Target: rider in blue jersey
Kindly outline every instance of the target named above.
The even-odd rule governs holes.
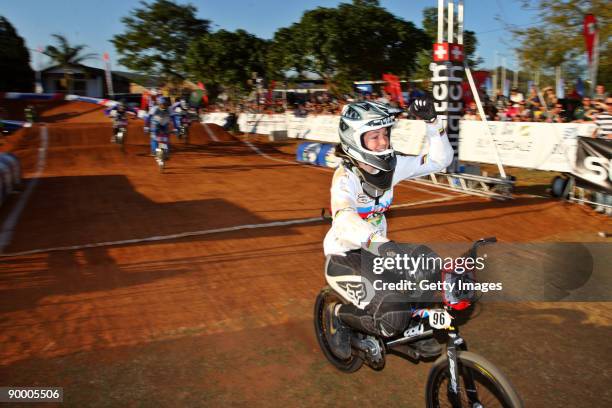
[[[160,142],[164,143],[167,147],[167,153],[169,153],[170,148],[169,141],[171,117],[168,107],[169,105],[166,97],[159,97],[157,100],[157,105],[151,108],[145,120],[145,128],[149,128],[150,136],[151,155],[156,156],[156,151]]]

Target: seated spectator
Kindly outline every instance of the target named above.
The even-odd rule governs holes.
[[[480,120],[480,118],[477,112],[477,108],[476,103],[473,101],[469,103],[468,107],[465,108],[465,113],[462,118],[462,119],[467,120]]]
[[[612,139],[612,97],[607,97],[605,107],[606,105],[606,110],[602,112],[597,114],[594,119],[597,126],[592,136],[604,139]]]
[[[294,115],[295,117],[304,118],[308,116],[308,111],[303,104],[298,104],[296,109],[294,111]]]
[[[608,96],[607,92],[605,90],[605,86],[600,84],[596,86],[595,93],[593,96],[593,101],[597,101],[603,103],[605,103],[604,102]]]
[[[520,121],[532,121],[533,118],[531,110],[527,108],[526,101],[522,100],[518,105],[517,111],[515,117],[518,117]]]
[[[559,103],[558,103],[554,105],[553,109],[542,115],[545,117],[545,122],[550,123],[564,123],[563,116],[562,117],[563,111],[563,106]]]
[[[483,109],[487,120],[495,120],[497,113],[497,109],[491,100],[487,97],[485,100],[485,105]]]
[[[582,104],[575,109],[573,117],[575,122],[580,122],[580,123],[593,121],[595,117],[593,117],[597,110],[592,106],[591,100],[588,96],[582,99]]]
[[[526,122],[532,122],[534,121],[533,112],[529,109],[524,109],[520,114],[521,121]]]
[[[552,87],[547,87],[543,89],[544,93],[544,102],[549,110],[553,110],[558,101],[557,97]]]
[[[600,113],[595,116],[595,123],[597,127],[594,131],[592,136],[608,140],[612,140],[612,97],[606,97],[605,104],[606,110]],[[599,204],[595,207],[595,211],[600,212],[604,212],[608,215],[612,215],[612,195],[601,192],[594,192],[592,200]]]
[[[509,115],[507,114],[507,110],[505,107],[501,107],[503,108],[497,110],[497,113],[495,119],[497,121],[510,121],[511,119]]]
[[[376,98],[376,102],[382,103],[385,104],[389,104],[390,99],[389,98],[386,92],[383,90],[381,96]]]
[[[528,99],[527,97],[527,101],[528,107],[533,107],[531,106],[535,103],[539,103],[539,97],[537,93],[537,90],[535,86],[532,86],[530,89]]]
[[[503,94],[501,90],[498,90],[496,95],[495,98],[495,105],[498,110],[505,109],[508,105],[508,101],[507,97]]]
[[[510,101],[511,102],[513,107],[517,107],[518,108],[519,103],[524,101],[524,97],[523,94],[518,91],[518,88],[514,87],[511,89],[510,98],[509,97]]]
[[[539,122],[543,121],[546,118],[542,116],[545,112],[541,105],[538,101],[534,101],[536,102],[532,102],[531,108],[532,116],[534,121]]]

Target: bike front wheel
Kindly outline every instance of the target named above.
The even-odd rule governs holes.
[[[334,355],[328,342],[325,331],[326,323],[325,309],[331,304],[343,303],[340,298],[330,287],[325,287],[318,295],[315,303],[314,312],[314,327],[317,340],[322,351],[327,360],[338,369],[344,372],[349,373],[359,370],[363,364],[363,360],[354,354],[349,358],[344,360],[339,358]]]
[[[453,405],[449,389],[449,362],[445,355],[441,356],[434,364],[429,374],[426,390],[426,407],[433,408],[450,407],[454,408],[458,406],[472,408],[485,407],[522,408],[523,404],[518,394],[506,376],[495,366],[483,357],[467,351],[458,351],[457,359],[460,369],[459,395],[460,405]],[[469,386],[465,384],[473,384]]]

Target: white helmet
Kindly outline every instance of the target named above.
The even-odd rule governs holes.
[[[372,151],[366,148],[363,140],[363,136],[366,132],[383,128],[389,128],[388,133],[390,140],[391,134],[390,129],[395,123],[395,115],[402,111],[381,103],[370,101],[346,104],[342,111],[339,126],[339,135],[342,148],[347,155],[356,160],[370,165],[379,170],[386,172],[392,171],[395,166],[395,153],[390,144],[387,150],[380,152]]]
[[[388,128],[389,142],[391,138],[391,128],[395,123],[395,116],[403,111],[381,103],[369,101],[347,104],[342,111],[339,126],[339,133],[342,150],[352,160],[361,162],[370,165],[379,171],[374,174],[364,171],[353,162],[354,167],[362,182],[362,187],[367,194],[375,198],[379,197],[387,190],[391,188],[393,175],[396,163],[395,153],[390,143],[388,148],[381,152],[371,151],[365,147],[363,137],[366,132],[383,128]]]

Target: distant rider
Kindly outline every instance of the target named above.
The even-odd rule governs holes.
[[[189,104],[183,97],[176,102],[170,106],[170,114],[173,122],[174,128],[178,134],[178,132],[182,124],[183,119],[189,117]]]
[[[157,97],[157,105],[151,108],[145,120],[145,129],[149,128],[150,136],[151,155],[155,157],[159,141],[167,145],[167,153],[169,153],[170,146],[169,140],[171,116],[169,108],[168,99],[165,97]]]
[[[111,143],[115,143],[117,130],[121,127],[125,127],[127,123],[127,119],[128,111],[124,103],[121,101],[105,109],[104,113],[112,119],[113,123],[113,134],[111,138]]]

